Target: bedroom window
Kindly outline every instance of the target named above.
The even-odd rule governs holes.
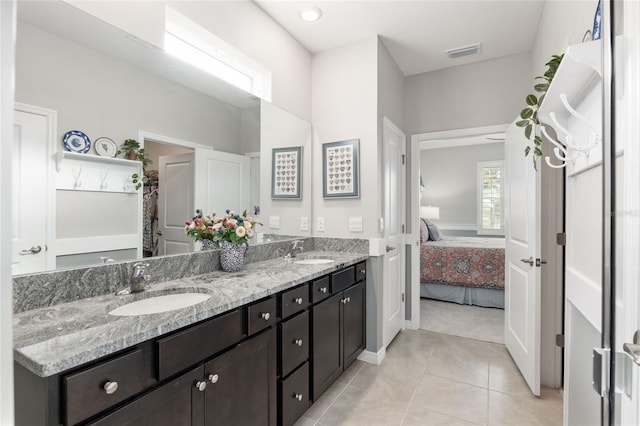
[[[503,218],[503,161],[477,162],[478,203],[477,208],[478,213],[477,224],[478,228],[477,233],[481,235],[504,235]]]

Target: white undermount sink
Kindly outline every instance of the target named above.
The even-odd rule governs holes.
[[[326,264],[335,262],[335,260],[326,258],[309,258],[305,259],[297,260],[293,262],[294,264],[305,265],[313,265]]]
[[[180,293],[151,297],[126,304],[115,309],[109,312],[110,315],[119,316],[134,316],[158,313],[166,312],[184,308],[198,304],[208,300],[211,296],[206,294],[198,293]]]

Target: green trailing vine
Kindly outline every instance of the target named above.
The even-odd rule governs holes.
[[[535,84],[534,89],[539,95],[530,94],[526,96],[526,101],[527,107],[522,110],[519,116],[522,120],[516,122],[516,126],[524,128],[525,137],[532,142],[525,147],[525,156],[532,154],[533,165],[535,170],[537,170],[537,160],[543,155],[542,148],[542,141],[541,137],[535,134],[535,126],[539,125],[538,114],[538,110],[542,104],[549,87],[563,58],[564,54],[560,55],[553,55],[551,59],[545,65],[547,68],[543,76],[537,76],[534,80],[544,80],[544,82]]]

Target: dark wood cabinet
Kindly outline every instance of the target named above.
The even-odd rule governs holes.
[[[358,356],[365,349],[365,289],[364,272],[365,262],[335,273],[331,277],[331,290],[334,295],[312,307],[312,397],[315,402],[326,390]]]

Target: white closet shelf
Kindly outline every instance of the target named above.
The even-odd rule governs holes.
[[[565,116],[569,115],[560,98],[560,94],[565,94],[568,102],[574,106],[580,103],[586,94],[592,90],[594,85],[598,84],[601,80],[600,70],[602,69],[602,40],[598,40],[569,46],[566,51],[562,61],[546,94],[543,102],[538,112],[538,118],[550,124],[550,113],[553,112],[560,116]]]
[[[56,162],[56,169],[58,173],[60,170],[60,165],[63,160],[69,160],[89,162],[104,164],[114,164],[133,168],[137,168],[141,166],[141,162],[136,160],[131,160],[119,158],[99,156],[97,155],[83,154],[66,151],[60,151],[55,154]]]

